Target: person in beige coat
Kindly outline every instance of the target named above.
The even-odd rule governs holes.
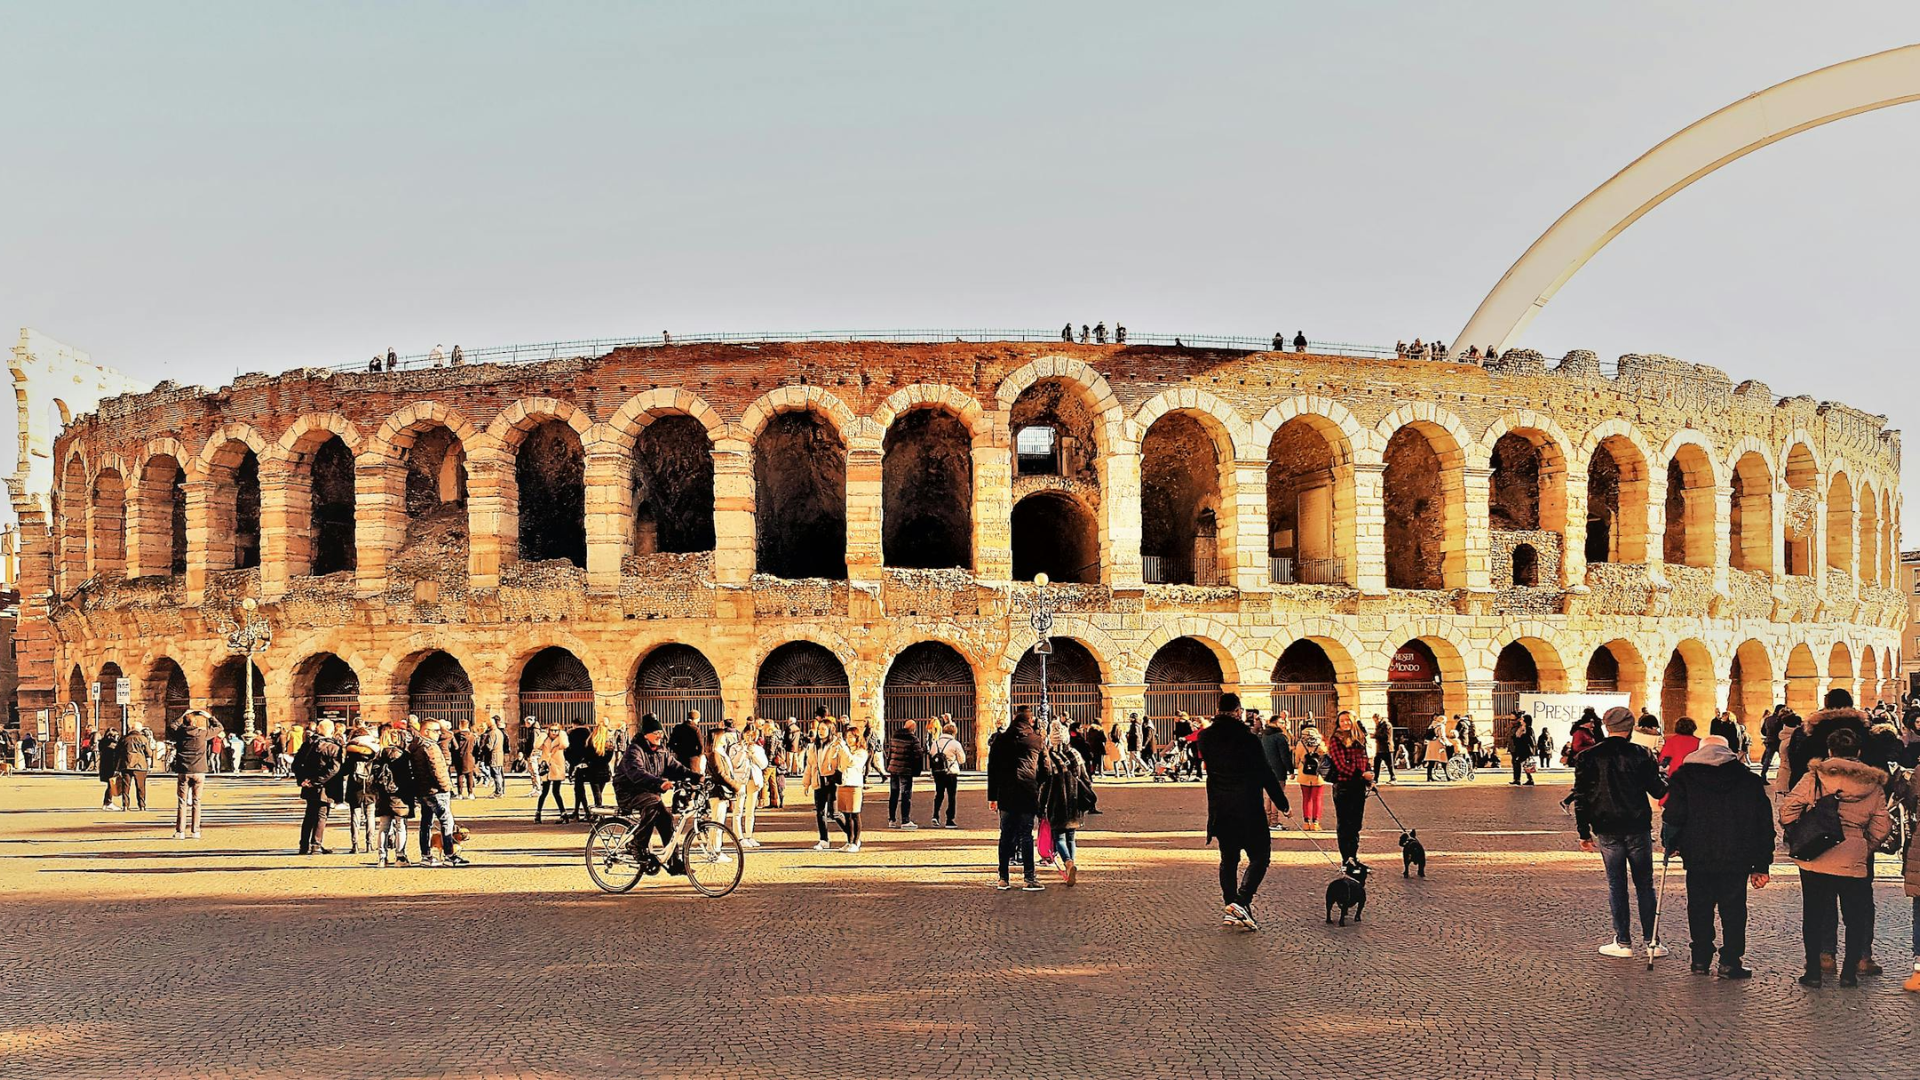
[[[1806,967],[1800,984],[1815,989],[1822,984],[1821,954],[1824,942],[1835,937],[1836,903],[1845,926],[1845,952],[1839,979],[1841,987],[1857,986],[1861,962],[1871,945],[1874,918],[1872,884],[1869,874],[1869,852],[1890,834],[1892,826],[1885,799],[1886,772],[1858,760],[1861,750],[1858,734],[1849,729],[1834,730],[1827,740],[1827,758],[1816,760],[1781,803],[1780,820],[1784,827],[1802,818],[1826,795],[1837,797],[1843,836],[1839,842],[1813,859],[1794,859],[1800,870],[1803,899],[1803,936]]]

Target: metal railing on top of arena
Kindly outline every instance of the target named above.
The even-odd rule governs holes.
[[[599,356],[618,348],[718,344],[744,344],[825,342],[934,343],[1054,342],[1065,344],[1059,330],[1003,329],[924,329],[920,330],[756,332],[682,334],[669,332],[629,337],[584,339],[533,344],[461,348],[461,364],[530,363],[559,359]],[[1220,335],[1128,332],[1126,344],[1245,351],[1274,351],[1272,338]],[[1393,357],[1394,348],[1351,343],[1309,340],[1306,353],[1375,358]],[[405,370],[452,365],[452,346],[433,352],[395,356],[395,369]],[[324,365],[328,370],[372,373],[371,359],[364,361]],[[386,353],[378,354],[384,372]],[[1290,337],[1285,351],[1293,351]]]

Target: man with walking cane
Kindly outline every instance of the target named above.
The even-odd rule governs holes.
[[[1632,711],[1616,706],[1602,720],[1608,736],[1575,758],[1575,779],[1570,799],[1575,811],[1581,851],[1601,853],[1609,884],[1613,939],[1599,948],[1601,956],[1630,959],[1633,955],[1630,910],[1626,886],[1631,875],[1650,959],[1666,955],[1667,950],[1655,939],[1658,904],[1652,874],[1651,801],[1666,794],[1667,787],[1653,754],[1629,740],[1636,722]]]
[[[1719,953],[1718,978],[1738,980],[1750,978],[1753,972],[1743,965],[1747,916],[1746,887],[1765,888],[1775,846],[1772,810],[1764,782],[1737,757],[1723,736],[1708,735],[1672,775],[1663,814],[1662,841],[1668,862],[1677,852],[1684,862],[1691,944],[1691,972],[1707,975],[1716,951],[1714,917],[1717,908],[1723,930]]]

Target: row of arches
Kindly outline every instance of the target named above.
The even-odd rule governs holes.
[[[1340,707],[1387,716],[1397,726],[1417,731],[1435,714],[1509,715],[1527,692],[1619,692],[1673,724],[1681,715],[1704,719],[1723,706],[1753,724],[1778,700],[1809,713],[1828,687],[1845,687],[1864,703],[1877,701],[1895,685],[1897,665],[1891,650],[1836,642],[1822,654],[1803,642],[1781,653],[1754,638],[1719,656],[1698,638],[1657,645],[1624,638],[1563,646],[1531,633],[1520,633],[1496,650],[1468,651],[1443,632],[1420,633],[1389,649],[1367,648],[1340,632],[1320,632],[1294,639],[1262,661],[1243,660],[1233,647],[1207,636],[1173,635],[1140,657],[1103,657],[1094,638],[1061,635],[1046,658],[1046,700],[1057,717],[1110,723],[1125,711],[1138,711],[1166,730],[1179,713],[1211,714],[1222,690],[1237,690],[1252,704],[1325,719]],[[986,734],[979,720],[1042,702],[1042,657],[1030,651],[991,662],[975,661],[950,642],[926,639],[902,646],[863,679],[877,676],[872,692],[859,694],[841,652],[802,638],[774,646],[753,666],[751,689],[725,687],[720,672],[698,646],[671,640],[648,649],[633,663],[623,685],[603,686],[580,654],[558,643],[533,647],[477,688],[466,661],[444,649],[420,649],[386,670],[328,650],[308,653],[277,676],[254,669],[254,730],[323,717],[386,719],[407,713],[450,720],[485,719],[484,710],[497,710],[516,725],[522,716],[571,724],[607,714],[630,724],[649,711],[672,722],[693,711],[710,721],[727,714],[806,718],[822,707],[837,715],[876,711],[891,723],[950,715],[976,743]],[[245,727],[243,661],[228,657],[193,681],[173,658],[161,655],[137,671],[137,706],[151,723],[172,723],[193,704],[210,709],[232,731]],[[67,688],[84,721],[96,710],[86,670],[75,664]],[[110,688],[124,671],[110,660],[97,669],[97,685]]]
[[[301,418],[274,444],[241,423],[222,428],[192,455],[169,438],[147,444],[132,463],[70,447],[56,501],[59,568],[68,587],[91,574],[172,575],[269,565],[285,577],[380,569],[424,530],[441,525],[488,552],[473,567],[558,559],[587,568],[596,549],[616,568],[629,555],[713,551],[725,541],[752,548],[751,571],[786,578],[846,578],[851,541],[873,544],[882,567],[984,571],[983,553],[1011,552],[992,576],[1043,573],[1066,583],[1139,579],[1168,584],[1335,583],[1403,590],[1576,584],[1583,564],[1651,563],[1813,577],[1826,566],[1873,586],[1893,583],[1898,514],[1891,486],[1843,460],[1823,462],[1803,433],[1778,453],[1749,437],[1723,455],[1699,431],[1682,430],[1657,449],[1626,420],[1608,420],[1575,444],[1550,417],[1517,411],[1474,438],[1459,418],[1426,402],[1408,405],[1366,428],[1336,401],[1297,397],[1250,424],[1226,403],[1189,387],[1165,392],[1127,414],[1098,374],[1083,366],[1005,383],[995,412],[950,387],[909,387],[864,419],[817,386],[776,390],[731,425],[685,391],[650,390],[605,424],[555,398],[518,401],[484,429],[435,402],[408,407],[368,437],[338,413]],[[1511,554],[1509,580],[1487,580],[1490,548]],[[1006,505],[1005,516],[981,521],[982,505]],[[1385,540],[1378,553],[1358,538],[1375,530]],[[1007,499],[985,499],[1007,477]]]

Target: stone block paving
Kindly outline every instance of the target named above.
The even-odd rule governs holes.
[[[1852,991],[1796,987],[1800,896],[1790,867],[1754,900],[1750,985],[1690,977],[1683,948],[1656,966],[1599,958],[1593,949],[1609,935],[1599,858],[1577,853],[1558,787],[1403,785],[1387,795],[1430,846],[1429,878],[1402,881],[1392,825],[1371,803],[1364,851],[1376,869],[1364,924],[1341,929],[1323,923],[1322,893],[1333,871],[1300,833],[1284,834],[1258,907],[1263,933],[1222,930],[1197,785],[1103,784],[1104,813],[1082,835],[1082,883],[1033,895],[990,888],[993,835],[978,783],[962,787],[962,830],[887,831],[882,799],[869,799],[862,854],[814,854],[810,809],[767,812],[741,889],[718,901],[657,878],[618,898],[594,892],[581,865],[582,826],[534,826],[524,783],[508,799],[456,803],[475,832],[471,870],[375,870],[365,856],[292,856],[299,806],[286,782],[215,780],[203,842],[171,841],[172,794],[165,784],[147,815],[99,812],[97,785],[84,779],[5,777],[0,791],[0,1078],[225,1077],[1136,1077],[1202,1080],[1245,1077],[1858,1077],[1914,1075],[1920,998],[1897,989],[1909,955],[1908,903],[1895,879],[1880,883],[1877,951],[1889,973]],[[1668,886],[1670,941],[1684,940],[1679,868]]]

